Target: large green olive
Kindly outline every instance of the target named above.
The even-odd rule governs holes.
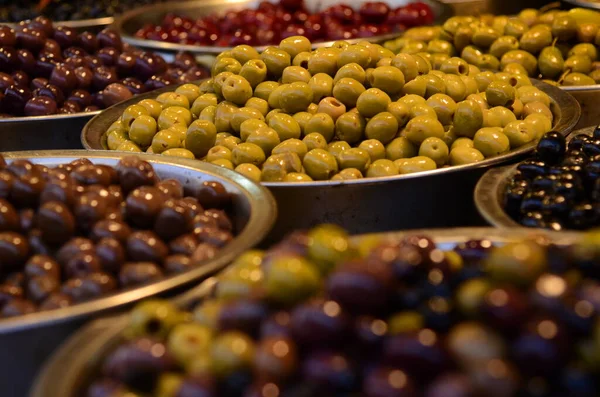
[[[482,153],[486,158],[491,157],[505,153],[510,150],[510,143],[508,137],[503,133],[503,129],[500,127],[486,127],[478,130],[473,139],[474,147]]]
[[[518,39],[528,30],[528,25],[522,21],[517,18],[510,18],[507,22],[504,28],[504,35],[512,36]]]
[[[415,145],[420,145],[426,138],[433,137],[442,138],[444,135],[444,126],[435,118],[424,116],[419,116],[410,120],[401,134],[401,136],[405,137]]]
[[[538,58],[538,66],[541,73],[544,78],[553,79],[560,75],[564,69],[564,59],[560,50],[554,46],[550,46],[543,49],[540,54]]]
[[[373,162],[369,167],[366,174],[367,177],[380,177],[393,176],[398,175],[399,170],[397,165],[393,161],[386,159],[380,159]]]
[[[584,74],[580,73],[570,73],[563,79],[562,84],[566,86],[572,86],[593,85],[597,82],[592,78]]]
[[[415,145],[405,137],[398,137],[391,141],[385,148],[385,154],[386,158],[393,161],[399,159],[404,158],[408,158],[413,157],[417,155],[417,146]]]
[[[409,174],[419,172],[434,170],[437,168],[436,164],[434,160],[426,156],[420,155],[409,159],[405,159],[400,163],[398,160],[396,163],[398,166],[398,170],[400,174]]]
[[[279,47],[288,53],[292,58],[296,57],[299,53],[311,51],[311,44],[309,40],[305,37],[301,36],[292,36],[284,39],[280,41]]]
[[[361,142],[358,147],[366,150],[369,154],[372,162],[380,159],[384,159],[386,157],[386,153],[384,145],[379,141],[375,139],[369,139]],[[331,147],[329,150],[331,151]]]
[[[330,48],[324,48],[319,51],[315,52],[308,61],[308,71],[314,76],[319,73],[323,73],[333,77],[338,69],[337,64],[337,60],[339,57],[340,52],[338,49]]]
[[[309,176],[315,180],[328,180],[338,173],[338,163],[335,157],[327,151],[322,149],[313,149],[304,156],[303,163],[304,168]]]
[[[351,148],[347,150],[340,153],[337,159],[340,169],[352,168],[357,169],[362,173],[366,172],[371,163],[371,159],[369,154],[366,150],[359,148]]]
[[[258,59],[252,59],[245,63],[242,67],[239,74],[247,80],[253,89],[265,80],[267,76],[267,66],[262,60]]]
[[[577,21],[572,17],[568,15],[560,15],[555,17],[553,22],[551,31],[553,36],[557,38],[561,41],[567,41],[576,36],[577,32]]]
[[[513,36],[502,36],[497,39],[492,44],[489,49],[489,53],[499,59],[508,51],[515,50],[519,48],[519,40]]]
[[[367,123],[365,129],[365,135],[367,139],[376,139],[383,143],[384,145],[390,142],[395,137],[398,132],[398,122],[395,116],[388,112],[382,112],[371,118]]]
[[[588,56],[584,55],[573,55],[568,58],[565,61],[563,68],[565,71],[569,71],[573,73],[578,73],[587,74],[591,72],[592,68],[592,62]]]
[[[522,65],[527,71],[529,75],[534,75],[537,68],[537,60],[534,55],[522,50],[511,50],[504,54],[501,59],[500,64],[503,69],[506,64],[513,63],[517,63]]]
[[[292,138],[284,141],[275,146],[272,151],[273,154],[292,153],[297,154],[300,159],[303,159],[308,151],[307,145],[302,141],[298,139]]]
[[[406,83],[416,78],[418,74],[418,68],[417,63],[415,59],[412,55],[404,53],[400,53],[395,56],[392,60],[392,66],[398,68],[402,73]]]
[[[489,26],[479,26],[474,30],[473,35],[471,39],[473,44],[481,48],[489,48],[496,39],[500,36],[498,32]]]
[[[349,112],[340,116],[335,123],[335,133],[337,139],[353,144],[360,142],[364,136],[367,123],[365,118],[361,114],[353,112]]]
[[[265,81],[261,83],[260,83],[255,87],[254,92],[254,96],[261,99],[268,101],[271,94],[280,84],[278,82],[272,81]]]
[[[453,116],[457,106],[456,102],[449,96],[444,94],[436,94],[427,99],[427,104],[436,112],[438,120],[444,125],[450,124],[453,120]]]
[[[397,101],[390,103],[387,107],[387,111],[395,116],[398,122],[399,128],[401,128],[407,123],[410,118],[410,113],[411,115],[410,109],[406,104],[402,102]]]
[[[297,173],[302,171],[302,164],[301,160],[297,154],[292,152],[285,152],[271,155],[264,163],[262,167],[261,177],[261,181],[268,182],[279,182],[284,180],[288,173],[293,172]]]
[[[461,58],[470,64],[477,64],[481,56],[483,56],[483,52],[475,46],[469,45],[464,48],[461,52]]]
[[[490,106],[502,106],[507,107],[513,104],[515,100],[516,95],[516,91],[514,87],[507,83],[500,81],[494,81],[489,84],[485,92],[487,101]]]
[[[592,61],[596,61],[598,58],[598,51],[594,45],[590,43],[579,43],[572,47],[569,51],[568,56],[570,57],[576,55],[586,56]]]
[[[301,132],[300,127],[297,121],[291,116],[287,114],[283,113],[279,113],[274,115],[268,122],[269,127],[273,128],[279,135],[281,142],[291,138],[299,139],[301,136]]]
[[[510,144],[511,148],[516,148],[528,143],[532,141],[536,138],[536,134],[535,130],[532,125],[523,120],[518,120],[510,123],[505,126],[503,130],[504,135],[508,137]]]
[[[472,138],[476,132],[483,125],[483,112],[480,106],[474,101],[468,99],[458,103],[453,117],[454,131],[457,136],[463,136]]]
[[[365,70],[363,67],[356,63],[350,63],[343,66],[336,72],[333,82],[335,84],[340,80],[345,77],[354,79],[364,85],[366,79],[366,75]],[[331,95],[330,92],[326,97]]]
[[[534,27],[528,31],[523,34],[519,41],[519,48],[530,53],[535,54],[539,53],[542,49],[546,47],[551,45],[553,40],[552,33],[548,29],[541,27]]]
[[[264,152],[261,147],[257,145],[252,143],[244,142],[236,146],[232,151],[232,156],[231,160],[234,166],[237,166],[241,164],[248,163],[253,164],[259,166],[265,161],[266,157]]]
[[[382,112],[386,111],[388,106],[391,102],[390,97],[383,91],[377,88],[370,88],[362,93],[361,93],[357,100],[356,107],[359,113],[366,118],[370,118]]]
[[[484,158],[483,154],[476,149],[471,147],[461,146],[454,148],[450,151],[449,158],[450,164],[455,166],[469,164],[478,162],[483,160]]]
[[[278,78],[281,76],[285,68],[291,65],[291,57],[289,53],[282,49],[275,47],[268,47],[261,53],[260,58],[265,64],[267,68],[268,74]]]
[[[509,123],[517,120],[513,112],[506,108],[501,106],[497,106],[483,112],[483,122],[482,127],[499,127],[503,128]]]
[[[278,101],[281,109],[285,112],[291,114],[306,110],[313,100],[313,94],[312,90],[308,84],[303,82],[294,82],[288,85],[284,84]]]
[[[405,83],[405,76],[399,68],[394,66],[379,66],[373,70],[373,71],[369,76],[368,82],[372,88],[378,88],[390,95],[399,94],[402,90]]]
[[[262,149],[266,156],[269,156],[275,147],[280,144],[280,140],[278,135],[276,131],[270,128],[265,128],[253,132],[246,138],[245,142],[256,144],[258,146]]]
[[[198,158],[204,157],[215,144],[217,131],[215,125],[208,121],[204,120],[195,120],[188,128],[185,139],[185,148],[193,153]]]
[[[339,101],[349,108],[355,107],[359,96],[365,91],[365,87],[359,82],[351,78],[343,78],[334,85],[333,90],[333,96]]]

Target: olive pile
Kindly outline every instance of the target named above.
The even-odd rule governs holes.
[[[575,9],[568,11],[552,10],[541,14],[538,10],[526,9],[514,17],[486,15],[479,17],[467,16],[450,18],[442,26],[415,28],[408,30],[401,38],[387,42],[384,46],[396,53],[419,54],[429,59],[435,69],[439,68],[444,61],[454,56],[458,56],[480,69],[539,78],[553,85],[575,86],[600,84],[600,60],[598,53],[600,46],[600,13],[591,10]]]
[[[513,178],[506,188],[504,199],[504,205],[508,214],[525,226],[561,230],[565,228],[576,229],[587,229],[600,226],[600,127],[597,127],[592,136],[581,134],[574,137],[567,145],[563,136],[552,132],[545,135],[538,144],[535,156],[519,164]]]
[[[230,195],[219,182],[205,182],[201,185],[188,188],[185,194],[183,184],[173,179],[159,180],[151,164],[134,156],[123,157],[116,167],[92,164],[87,158],[50,168],[24,160],[15,160],[8,164],[0,157],[0,318],[65,307],[134,286],[153,282],[168,274],[183,272],[215,256],[219,249],[233,239],[233,224],[226,212],[230,205]]]
[[[76,1],[62,0],[55,0],[43,1],[44,6],[40,7],[41,0],[21,0],[17,2],[4,0],[0,2],[0,22],[19,22],[23,20],[35,18],[42,15],[47,17],[56,21],[65,21],[91,19],[115,16],[134,8],[149,4],[160,2],[162,0],[80,0]]]
[[[212,78],[199,85],[186,84],[153,100],[146,99],[130,107],[106,130],[106,145],[110,150],[152,152],[200,159],[238,171],[257,181],[285,181],[338,180],[390,176],[476,162],[498,155],[536,140],[551,129],[553,118],[549,96],[532,85],[527,76],[481,72],[457,57],[447,59],[439,70],[432,70],[430,62],[419,55],[395,54],[379,45],[363,42],[353,45],[341,41],[328,48],[320,48],[311,52],[311,44],[305,37],[297,36],[282,40],[279,47],[269,47],[261,54],[247,44],[219,54],[212,67]]]
[[[197,80],[209,74],[205,68],[197,66],[193,56],[183,53],[178,55],[173,63],[169,64],[159,55],[134,49],[121,42],[121,38],[114,30],[107,28],[96,34],[89,32],[78,33],[73,29],[65,27],[54,27],[52,21],[44,17],[39,17],[31,21],[25,21],[16,28],[0,25],[0,117],[49,115],[93,111],[104,108],[143,92],[171,84]]]
[[[120,345],[106,355],[100,376],[88,387],[87,397],[134,395],[170,397],[207,396],[255,397],[322,396],[405,397],[491,396],[498,397],[531,396],[597,396],[600,391],[598,376],[600,281],[596,264],[599,259],[600,234],[587,235],[578,246],[560,246],[532,240],[513,241],[497,247],[490,240],[475,240],[457,245],[456,249],[444,252],[425,236],[409,236],[394,242],[366,241],[355,247],[338,227],[324,224],[306,233],[298,233],[266,252],[251,251],[241,256],[219,277],[213,294],[190,312],[184,312],[165,301],[147,301],[135,307]]]

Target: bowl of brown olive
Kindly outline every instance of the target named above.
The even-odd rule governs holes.
[[[81,149],[78,136],[85,123],[100,110],[144,92],[171,84],[198,80],[207,76],[207,69],[199,64],[192,55],[183,53],[172,56],[169,62],[157,54],[136,49],[122,42],[120,35],[109,27],[98,32],[82,31],[66,26],[56,25],[48,18],[41,16],[17,25],[0,25],[0,132],[5,150],[62,149]]]
[[[151,300],[140,303],[130,314],[92,325],[69,341],[47,364],[31,395],[44,397],[60,391],[65,397],[121,395],[176,396],[307,396],[479,396],[489,394],[506,397],[531,394],[593,396],[599,393],[596,362],[598,293],[600,288],[595,262],[600,254],[597,231],[584,235],[546,231],[472,228],[394,233],[349,238],[342,228],[325,224],[293,235],[267,251],[253,250],[239,257],[232,265],[193,293],[175,302]]]
[[[0,387],[10,395],[23,396],[43,359],[72,332],[88,320],[103,313],[115,311],[143,298],[159,294],[173,294],[221,269],[242,252],[256,245],[269,231],[276,215],[274,200],[266,189],[233,172],[216,167],[182,159],[144,155],[124,156],[85,151],[38,151],[34,152],[5,152],[0,162],[0,333],[6,354],[0,361]]]
[[[295,36],[281,40],[279,47],[270,47],[261,52],[247,45],[240,45],[218,55],[211,69],[212,78],[199,83],[167,87],[115,105],[91,120],[82,131],[83,146],[90,149],[174,154],[208,162],[237,171],[269,187],[278,200],[280,215],[272,234],[276,236],[324,222],[337,223],[355,234],[398,229],[470,225],[480,219],[472,203],[472,192],[476,182],[486,168],[516,160],[533,150],[539,137],[552,129],[566,136],[579,120],[580,109],[576,100],[561,89],[527,77],[477,71],[459,57],[451,57],[435,70],[429,61],[417,54],[394,54],[383,46],[363,41],[355,44],[340,41],[329,47],[313,49],[307,37]]]

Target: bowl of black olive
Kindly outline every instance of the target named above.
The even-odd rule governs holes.
[[[91,318],[118,310],[145,297],[175,293],[223,268],[241,253],[259,243],[270,229],[276,216],[275,201],[266,189],[231,171],[182,159],[143,155],[135,156],[108,155],[84,151],[47,151],[43,152],[7,152],[0,159],[0,336],[5,354],[0,361],[0,388],[5,396],[24,396],[43,360],[71,333]]]
[[[473,396],[562,395],[593,396],[598,394],[595,359],[599,283],[597,271],[587,265],[598,258],[598,232],[583,236],[577,233],[530,230],[475,229],[429,230],[351,237],[335,225],[323,225],[297,233],[267,251],[254,250],[241,255],[228,269],[183,298],[173,302],[153,300],[142,302],[128,315],[93,324],[72,338],[48,363],[33,388],[32,397],[51,396],[59,392],[63,397],[140,395],[149,396],[368,396]]]
[[[600,226],[600,126],[587,128],[576,131],[567,139],[553,132],[547,133],[540,141],[532,157],[516,165],[490,170],[479,181],[474,194],[477,207],[481,215],[491,224],[501,227],[511,227],[520,226],[558,230],[585,230]]]

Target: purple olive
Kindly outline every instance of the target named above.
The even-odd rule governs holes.
[[[12,76],[8,74],[0,72],[0,92],[4,93],[5,90],[9,87],[16,84]]]
[[[31,99],[32,95],[31,91],[25,87],[19,87],[14,85],[4,90],[5,97],[3,102],[3,106],[10,114],[17,115],[22,115],[24,111],[25,104]]]
[[[128,99],[133,96],[132,92],[124,85],[120,83],[112,83],[105,88],[102,92],[102,102],[103,106],[108,107],[120,102]]]
[[[74,71],[70,66],[64,65],[59,65],[53,70],[49,79],[49,82],[65,92],[70,92],[76,88],[78,84],[78,81]]]
[[[86,52],[91,54],[96,52],[98,49],[98,41],[95,34],[88,31],[85,31],[78,35],[76,42],[77,42],[77,45],[84,49]]]
[[[87,89],[92,86],[93,75],[93,71],[89,68],[84,66],[80,66],[74,70],[75,76],[77,80],[77,87],[83,89]]]
[[[38,89],[34,92],[34,96],[46,96],[52,98],[56,102],[58,106],[62,106],[65,98],[63,92],[56,86],[52,84],[48,83],[45,87]]]
[[[36,61],[35,57],[32,52],[27,49],[22,48],[17,51],[18,65],[19,68],[29,74],[34,74],[35,72]]]
[[[16,49],[11,47],[0,47],[0,72],[9,73],[13,71],[18,65],[18,54]]]
[[[110,28],[105,28],[100,32],[96,35],[98,42],[99,46],[103,48],[106,47],[112,47],[119,51],[123,49],[122,41],[120,35],[114,30]]]
[[[105,66],[100,66],[94,70],[92,78],[92,86],[97,90],[102,90],[109,85],[118,81],[118,77],[116,72],[113,68]]]
[[[73,46],[75,42],[77,35],[75,30],[71,28],[63,26],[58,26],[54,32],[53,39],[59,44],[61,48],[67,48]]]
[[[44,96],[39,96],[31,99],[27,102],[24,108],[24,112],[25,116],[38,116],[55,114],[57,111],[57,105],[55,101],[51,98]]]
[[[16,32],[17,45],[21,48],[25,48],[28,49],[34,53],[38,53],[44,47],[44,43],[47,39],[47,35],[42,30],[30,28],[24,27],[26,28],[21,29]]]
[[[0,47],[14,47],[16,44],[16,35],[14,29],[13,29],[8,26],[4,25],[0,25]]]

